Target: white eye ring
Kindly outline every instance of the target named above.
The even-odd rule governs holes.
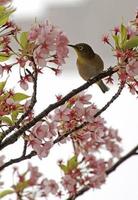
[[[81,50],[83,50],[83,46],[79,46],[79,50],[83,51]]]

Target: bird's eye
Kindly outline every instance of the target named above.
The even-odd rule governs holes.
[[[83,49],[83,46],[79,46],[79,50],[82,51],[83,51],[84,47]]]

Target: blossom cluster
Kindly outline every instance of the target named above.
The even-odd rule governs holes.
[[[55,65],[61,66],[65,61],[64,59],[67,57],[68,53],[68,47],[67,49],[68,40],[65,34],[57,27],[53,25],[52,25],[47,21],[45,21],[45,22],[41,24],[37,24],[32,27],[29,33],[29,35],[28,37],[30,42],[32,42],[34,46],[34,50],[33,54],[34,58],[36,64],[41,67],[45,67],[47,64],[47,62],[51,62],[57,64]]]
[[[4,128],[6,128],[15,124],[18,119],[20,118],[21,114],[22,114],[28,110],[30,103],[29,99],[28,101],[29,96],[23,93],[18,93],[13,90],[6,90],[5,88],[7,80],[6,81],[0,82],[0,119],[1,123],[0,125],[1,131],[7,130]],[[26,119],[23,123],[24,123],[31,120],[33,116],[33,111],[30,111]]]
[[[104,119],[100,116],[95,118],[94,116],[98,111],[97,106],[91,103],[91,95],[82,92],[77,95],[73,97],[69,100],[63,105],[56,109],[53,114],[51,114],[41,121],[37,122],[35,126],[27,133],[26,138],[28,140],[29,144],[37,153],[40,159],[49,155],[50,150],[54,144],[55,139],[74,129],[85,122],[86,124],[84,127],[72,133],[67,137],[58,142],[62,143],[66,143],[70,141],[74,143],[74,149],[75,157],[71,158],[67,165],[62,161],[59,162],[59,166],[64,173],[61,183],[70,195],[74,195],[77,191],[82,185],[86,185],[95,188],[99,187],[105,182],[106,174],[106,170],[112,165],[111,161],[115,158],[119,158],[122,150],[119,144],[121,142],[121,138],[118,135],[117,131],[111,128],[106,127]],[[108,159],[104,159],[101,157],[103,150],[109,153]],[[97,157],[97,152],[100,154]]]
[[[56,196],[60,196],[61,191],[60,193],[59,187],[56,181],[52,179],[48,179],[44,177],[42,173],[39,171],[38,167],[33,166],[31,163],[28,163],[28,165],[27,169],[23,172],[16,167],[13,168],[13,172],[12,177],[13,175],[13,181],[12,185],[9,189],[5,190],[3,190],[3,196],[0,192],[1,197],[0,195],[1,199],[4,196],[12,195],[13,199],[17,197],[21,196],[26,199],[37,199],[42,197],[43,198],[47,198],[49,194]],[[0,182],[0,187],[2,191],[3,188],[3,182]],[[4,158],[0,157],[0,167],[3,160],[3,159]],[[40,192],[35,192],[38,191]]]
[[[18,191],[18,187],[22,194],[33,195],[30,189],[27,193],[28,187],[32,187],[39,188],[40,196],[47,197],[51,194],[60,197],[65,194],[65,190],[69,196],[75,195],[78,190],[85,186],[93,188],[100,188],[102,184],[106,182],[106,171],[112,166],[114,162],[114,158],[119,158],[122,150],[120,146],[121,139],[118,135],[117,131],[111,128],[106,127],[106,123],[103,118],[99,116],[95,118],[94,116],[98,111],[97,107],[91,101],[92,96],[83,92],[82,92],[68,100],[65,105],[63,105],[58,108],[51,114],[35,124],[32,129],[27,132],[25,138],[28,142],[28,145],[32,147],[38,155],[40,159],[47,157],[53,145],[56,138],[62,136],[67,132],[72,130],[85,122],[86,124],[84,127],[72,133],[59,142],[62,143],[72,142],[74,145],[74,154],[66,163],[62,160],[58,161],[58,164],[63,173],[61,179],[59,183],[52,179],[48,180],[49,179],[45,178],[40,181],[41,175],[36,167],[29,166],[27,172],[23,173],[23,175],[18,172],[19,182],[12,189],[14,188],[14,193]],[[104,152],[108,152],[108,158],[103,158]],[[30,174],[28,179],[27,173]],[[61,97],[57,97],[58,101]],[[3,164],[3,157],[2,162]]]
[[[116,64],[115,68],[119,70],[118,73],[119,79],[127,84],[132,94],[138,94],[138,83],[137,79],[138,73],[138,13],[136,13],[136,17],[132,22],[131,20],[128,26],[127,26],[122,23],[121,26],[118,26],[114,28],[112,32],[112,36],[114,43],[114,45],[110,42],[109,35],[106,35],[102,37],[103,42],[111,46],[113,53],[117,60],[117,64]],[[108,79],[107,77],[107,81],[111,82],[113,81],[110,76]]]
[[[0,20],[0,25],[2,25],[0,28],[0,40],[1,44],[0,49],[0,62],[4,62],[12,58],[12,61],[10,64],[0,64],[0,74],[2,77],[5,72],[9,75],[12,72],[13,68],[19,68],[19,83],[21,88],[25,90],[29,89],[29,85],[32,81],[31,74],[33,77],[35,71],[40,74],[44,72],[41,71],[46,67],[54,71],[55,75],[58,75],[61,71],[61,66],[65,63],[65,59],[68,55],[68,39],[64,32],[57,27],[51,24],[47,21],[40,24],[36,23],[28,32],[22,32],[18,26],[13,22],[6,18],[4,24],[1,24],[1,17]],[[9,9],[8,11],[5,7],[1,7],[8,16],[15,10]],[[12,42],[14,39],[19,48],[15,49]]]

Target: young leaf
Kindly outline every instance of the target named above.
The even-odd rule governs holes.
[[[20,36],[20,43],[22,48],[25,49],[27,47],[28,41],[28,32],[22,32]]]
[[[115,47],[118,48],[119,48],[119,35],[112,35],[113,38],[115,43]]]
[[[0,120],[4,123],[5,123],[10,126],[14,124],[13,123],[12,121],[9,117],[5,116],[1,116],[3,117],[0,117]]]
[[[14,101],[21,101],[26,99],[30,97],[30,96],[27,95],[23,93],[15,93],[12,97]]]
[[[0,82],[0,90],[1,92],[4,88],[6,84],[7,80],[6,78],[6,81]]]
[[[0,53],[0,62],[2,62],[7,61],[10,57],[12,55],[7,55],[3,53]]]
[[[67,166],[67,167],[69,171],[75,169],[76,168],[78,164],[77,160],[77,156],[76,155],[74,156],[69,160],[68,159]]]
[[[1,199],[6,196],[15,192],[11,189],[5,189],[7,190],[2,190],[4,191],[0,192],[0,199]]]
[[[15,10],[16,9],[9,8],[3,7],[5,6],[0,6],[0,26],[2,26],[7,23],[8,19],[9,21],[9,17]]]
[[[125,49],[129,49],[134,48],[138,46],[138,36],[135,36],[131,38],[126,42],[125,47]]]
[[[68,173],[68,169],[66,165],[62,164],[59,165],[59,166],[61,169],[65,174]]]
[[[19,182],[15,187],[16,191],[20,191],[18,192],[22,191],[29,186],[29,180],[24,180],[23,182]]]
[[[13,111],[11,115],[12,120],[14,123],[17,119],[19,113],[18,109],[17,111]]]
[[[125,45],[127,40],[127,30],[124,24],[121,24],[120,31],[121,36],[120,41],[120,47],[123,48],[124,48]]]

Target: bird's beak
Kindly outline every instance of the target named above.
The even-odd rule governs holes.
[[[75,48],[75,45],[69,44],[67,45],[73,48]]]

